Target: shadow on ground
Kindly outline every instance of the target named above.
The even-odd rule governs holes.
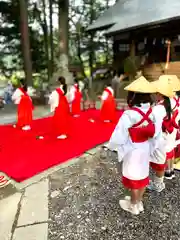
[[[50,177],[50,189],[49,202],[50,214],[49,218],[53,221],[49,225],[49,240],[58,240],[62,239],[73,240],[132,240],[157,240],[161,239],[168,240],[176,240],[180,239],[180,233],[179,229],[180,223],[180,199],[179,194],[180,186],[179,173],[176,174],[176,179],[166,182],[166,190],[161,193],[146,193],[144,201],[145,208],[145,212],[138,216],[134,216],[121,210],[119,206],[119,199],[123,197],[125,193],[120,180],[121,176],[117,167],[115,156],[104,158],[98,153],[92,156],[82,157],[79,162],[55,173]]]

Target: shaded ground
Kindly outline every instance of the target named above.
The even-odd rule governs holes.
[[[62,239],[73,240],[131,240],[157,240],[161,239],[168,240],[176,240],[180,239],[180,233],[179,229],[180,223],[180,199],[179,195],[180,183],[180,173],[176,173],[176,179],[166,182],[166,190],[161,193],[146,193],[144,202],[145,208],[145,212],[138,216],[134,216],[121,210],[118,203],[125,193],[122,186],[117,168],[116,160],[115,156],[106,158],[102,157],[99,152],[91,156],[88,155],[83,157],[75,164],[59,171],[51,175],[49,179],[50,183],[49,206],[49,216],[50,220],[49,229],[49,240],[58,240]]]

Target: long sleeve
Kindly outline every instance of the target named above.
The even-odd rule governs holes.
[[[15,104],[19,104],[22,96],[23,94],[21,90],[20,89],[16,89],[12,96],[12,100]]]
[[[48,103],[50,106],[51,111],[52,113],[59,104],[59,96],[57,92],[55,91],[53,91],[49,97],[49,99]]]
[[[155,133],[154,138],[158,137],[160,133],[161,135],[162,131],[162,127],[163,119],[164,119],[166,115],[166,111],[163,105],[157,105],[153,107],[153,114],[155,121],[154,120],[155,128]]]
[[[69,91],[68,95],[68,99],[70,103],[75,99],[75,91],[76,91],[74,86],[72,86]]]
[[[108,98],[108,92],[106,91],[104,91],[101,97],[101,100],[104,101]]]
[[[119,146],[125,145],[128,142],[129,138],[129,133],[128,129],[132,126],[132,124],[130,120],[129,116],[124,113],[121,117],[110,139],[108,147],[112,150],[113,150],[120,147]]]

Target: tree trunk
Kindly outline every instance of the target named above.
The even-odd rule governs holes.
[[[20,21],[21,38],[22,48],[24,64],[24,68],[26,83],[31,86],[32,84],[32,64],[30,50],[29,32],[28,25],[28,15],[27,4],[25,0],[19,0],[20,10],[20,15],[21,23]]]
[[[54,70],[54,51],[53,36],[53,21],[52,17],[53,13],[53,1],[51,0],[49,0],[49,13],[50,17],[49,15],[50,20],[49,18],[50,22],[50,47],[51,57],[50,66],[51,78]]]
[[[95,97],[92,95],[94,95],[92,86],[93,78],[93,71],[94,55],[94,37],[95,33],[93,32],[91,32],[90,35],[89,50],[89,62],[90,72],[91,78],[89,86],[90,84],[90,94],[91,98]],[[94,8],[94,0],[91,0],[90,3],[90,24],[92,24],[95,17],[93,16],[95,15]]]
[[[46,56],[47,63],[48,77],[48,82],[50,81],[51,71],[51,65],[49,59],[49,45],[48,32],[48,28],[46,16],[46,5],[45,0],[42,0],[43,14],[43,20],[41,26],[42,24],[42,28],[44,36],[44,44]]]
[[[110,63],[109,62],[109,44],[107,36],[106,38],[106,64]],[[106,0],[106,9],[110,8],[109,7],[109,0]]]
[[[69,25],[69,18],[68,20],[69,14],[69,0],[59,0],[58,4],[59,16],[59,40],[60,38],[59,47],[59,59],[57,63],[58,69],[58,70],[54,76],[54,80],[55,80],[60,76],[61,76],[65,77],[66,81],[67,84],[69,85],[73,83],[73,78],[71,73],[69,72],[68,67],[68,43],[69,31],[68,33]]]

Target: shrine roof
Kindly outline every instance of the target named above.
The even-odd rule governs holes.
[[[108,9],[93,23],[88,27],[87,31],[105,30],[106,28],[106,33],[109,34],[117,32],[121,32],[132,29],[137,28],[143,27],[145,26],[158,24],[170,21],[171,20],[180,18],[180,0],[120,0]]]

